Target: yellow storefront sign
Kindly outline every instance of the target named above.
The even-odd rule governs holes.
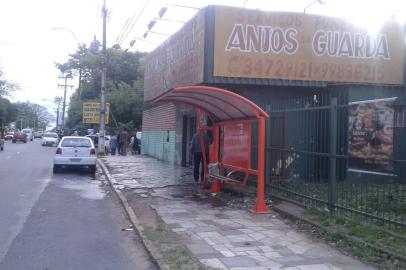
[[[99,124],[100,110],[100,103],[92,102],[85,102],[87,103],[83,103],[83,123],[86,124]],[[105,125],[109,123],[109,121],[110,103],[106,103]]]
[[[372,33],[367,30],[342,19],[301,13],[273,12],[226,7],[216,7],[215,20],[214,67],[213,75],[221,77],[256,78],[292,80],[302,80],[353,83],[382,84],[392,84],[399,85],[403,84],[403,50],[404,38],[402,26],[395,20],[387,20],[376,33]]]

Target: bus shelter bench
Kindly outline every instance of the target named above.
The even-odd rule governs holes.
[[[243,168],[239,169],[231,168],[228,166],[224,164],[209,164],[208,169],[208,180],[213,183],[209,191],[210,192],[214,193],[216,192],[220,192],[222,184],[228,184],[236,186],[241,187],[245,186],[248,179],[249,173],[246,169]],[[231,178],[232,173],[233,174],[237,172],[241,172],[246,174],[243,181],[241,181]],[[220,172],[220,168],[223,169],[236,169],[231,171],[225,176],[221,175]]]
[[[234,174],[234,171],[233,171],[228,174],[226,175],[228,176],[223,176],[219,174],[210,174],[209,172],[209,178],[213,180],[217,180],[221,182],[222,183],[229,181],[238,182],[238,181],[233,179],[229,177],[233,172]]]

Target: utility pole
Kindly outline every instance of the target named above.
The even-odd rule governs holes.
[[[107,13],[106,4],[106,0],[104,0],[102,13],[103,19],[103,30],[102,53],[102,67],[101,86],[100,109],[99,125],[100,129],[99,131],[98,150],[98,154],[105,155],[105,124],[106,102],[105,98],[106,90],[106,74],[107,70],[106,55],[106,21]]]
[[[62,110],[62,115],[61,119],[62,125],[62,130],[64,130],[65,124],[65,115],[66,103],[66,99],[67,87],[73,88],[73,85],[68,85],[67,82],[68,79],[71,79],[71,77],[69,74],[64,77],[60,77],[60,79],[64,79],[64,83],[63,85],[59,84],[58,87],[64,89],[63,103]]]
[[[62,97],[57,96],[57,97],[54,98],[54,102],[57,106],[57,110],[56,123],[56,127],[58,130],[59,122],[60,106],[62,101]]]

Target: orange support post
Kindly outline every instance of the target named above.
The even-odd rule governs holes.
[[[206,159],[203,136],[200,136],[200,142],[203,153],[204,171],[205,177],[204,181],[207,183],[208,172],[207,165],[208,162],[218,162],[222,169],[227,166],[232,167],[233,171],[238,172],[245,172],[246,176],[242,183],[237,181],[238,186],[242,186],[246,184],[249,175],[257,175],[257,197],[255,205],[249,210],[255,213],[262,214],[270,212],[265,203],[265,198],[264,191],[265,185],[264,181],[265,161],[265,119],[269,118],[269,115],[253,102],[242,96],[227,90],[213,87],[198,85],[200,86],[191,86],[177,87],[169,90],[154,99],[152,102],[156,104],[172,102],[177,103],[186,104],[197,108],[198,120],[198,130],[201,134],[209,130],[213,131],[214,141],[210,155],[209,160]],[[225,150],[225,140],[224,133],[220,134],[219,127],[229,124],[235,124],[258,121],[258,166],[257,170],[252,170],[249,156],[246,161],[244,153],[250,156],[250,137],[243,143],[248,143],[248,149],[237,150],[237,147],[231,150],[231,163],[224,162]],[[213,177],[214,179],[210,192],[219,192],[224,184],[232,184],[237,183],[232,178],[225,177],[225,181],[221,181]],[[202,110],[211,119],[214,124],[214,127],[201,124]],[[238,144],[238,142],[231,140],[231,144]],[[220,146],[222,155],[220,159],[219,153]],[[251,137],[251,128],[248,133]]]
[[[209,190],[207,190],[207,192],[212,193],[219,193],[221,191],[222,183],[218,180],[214,180],[212,183],[212,184]]]
[[[266,214],[271,212],[265,204],[264,189],[265,188],[264,181],[264,174],[265,164],[264,160],[265,156],[265,117],[259,117],[258,120],[258,165],[257,188],[257,199],[255,204],[250,211],[257,214]]]

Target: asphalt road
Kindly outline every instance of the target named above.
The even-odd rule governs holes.
[[[68,170],[60,174],[52,175],[52,158],[55,152],[55,147],[42,147],[39,140],[33,142],[13,144],[6,142],[5,151],[0,152],[0,270],[78,270],[83,269],[88,270],[155,269],[134,231],[122,230],[131,227],[117,199],[102,180],[97,180],[85,171],[79,171]]]

